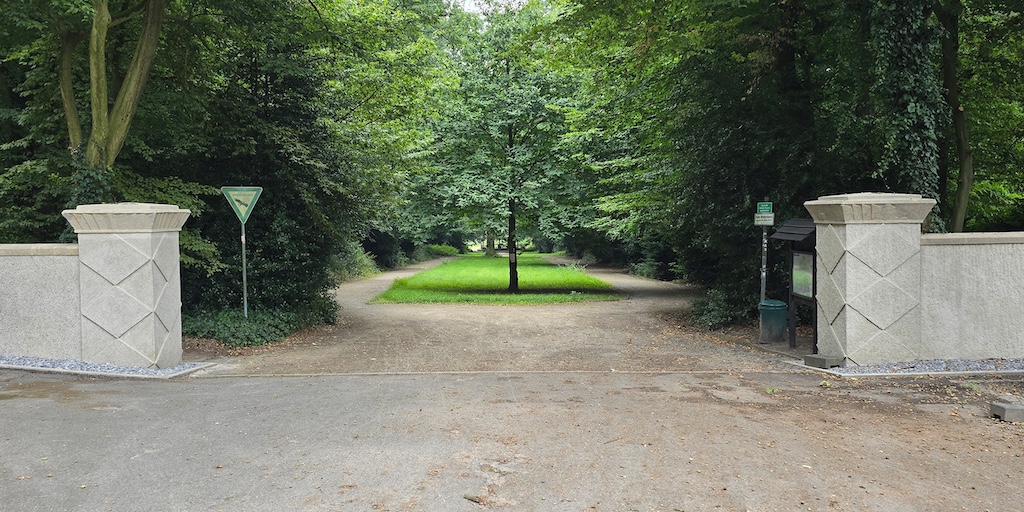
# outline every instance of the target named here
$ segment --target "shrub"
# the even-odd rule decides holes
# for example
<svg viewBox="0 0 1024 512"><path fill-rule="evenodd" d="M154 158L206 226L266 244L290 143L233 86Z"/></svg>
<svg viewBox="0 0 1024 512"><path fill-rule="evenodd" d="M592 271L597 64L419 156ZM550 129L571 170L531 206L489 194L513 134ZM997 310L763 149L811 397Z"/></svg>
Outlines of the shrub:
<svg viewBox="0 0 1024 512"><path fill-rule="evenodd" d="M426 247L428 252L432 257L436 257L455 256L459 254L459 250L455 247L448 245L428 245Z"/></svg>
<svg viewBox="0 0 1024 512"><path fill-rule="evenodd" d="M358 242L350 242L342 253L334 256L330 269L333 281L339 283L378 274L380 271L372 255L365 251Z"/></svg>
<svg viewBox="0 0 1024 512"><path fill-rule="evenodd" d="M739 296L733 296L720 289L710 289L706 298L695 303L691 313L694 321L709 328L714 328L729 324L736 323L751 318L753 313L752 308L756 309L757 297Z"/></svg>
<svg viewBox="0 0 1024 512"><path fill-rule="evenodd" d="M298 314L281 311L251 311L247 320L241 311L234 310L192 315L182 315L182 331L184 335L201 338L215 339L225 346L236 347L256 346L283 340L291 333L307 324Z"/></svg>
<svg viewBox="0 0 1024 512"><path fill-rule="evenodd" d="M639 276L653 279L657 279L659 276L659 269L661 265L659 262L648 260L630 264L631 270L630 268L631 273Z"/></svg>
<svg viewBox="0 0 1024 512"><path fill-rule="evenodd" d="M457 256L460 252L458 248L448 245L430 244L416 247L412 254L411 260L415 262L424 261L435 258L442 257L448 257Z"/></svg>

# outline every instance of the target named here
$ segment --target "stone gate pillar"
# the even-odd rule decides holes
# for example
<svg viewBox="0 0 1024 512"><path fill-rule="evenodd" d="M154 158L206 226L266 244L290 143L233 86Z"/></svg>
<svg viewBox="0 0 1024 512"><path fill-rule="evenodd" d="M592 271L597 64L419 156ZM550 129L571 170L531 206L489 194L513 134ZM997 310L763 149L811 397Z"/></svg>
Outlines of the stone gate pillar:
<svg viewBox="0 0 1024 512"><path fill-rule="evenodd" d="M934 200L906 194L859 193L847 195L827 196L804 203L816 224L818 335L820 357L841 360L846 364L869 364L920 359L921 347L921 264L920 247L921 225L935 204Z"/></svg>
<svg viewBox="0 0 1024 512"><path fill-rule="evenodd" d="M81 311L82 360L130 366L166 368L175 366L181 362L181 310L178 234L191 211L171 205L134 203L82 205L73 210L64 210L63 215L78 233Z"/></svg>

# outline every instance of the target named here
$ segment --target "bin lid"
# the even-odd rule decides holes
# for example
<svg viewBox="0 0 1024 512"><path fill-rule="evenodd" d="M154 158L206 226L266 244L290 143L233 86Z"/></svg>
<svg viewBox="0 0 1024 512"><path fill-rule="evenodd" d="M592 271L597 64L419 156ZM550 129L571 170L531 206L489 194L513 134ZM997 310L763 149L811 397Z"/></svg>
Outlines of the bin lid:
<svg viewBox="0 0 1024 512"><path fill-rule="evenodd" d="M787 307L786 303L780 300L771 299L767 299L759 303L760 308L765 309L783 309Z"/></svg>

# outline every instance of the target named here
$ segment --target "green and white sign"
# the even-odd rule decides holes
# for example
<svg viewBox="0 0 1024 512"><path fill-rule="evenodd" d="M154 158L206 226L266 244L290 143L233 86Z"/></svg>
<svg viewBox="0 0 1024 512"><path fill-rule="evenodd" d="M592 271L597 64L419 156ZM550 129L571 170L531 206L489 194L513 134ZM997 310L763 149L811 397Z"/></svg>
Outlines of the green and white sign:
<svg viewBox="0 0 1024 512"><path fill-rule="evenodd" d="M243 309L244 318L248 318L247 277L246 236L246 232L245 228L246 222L263 190L263 187L230 187L226 186L221 188L222 193L224 194L241 223L242 267Z"/></svg>
<svg viewBox="0 0 1024 512"><path fill-rule="evenodd" d="M754 216L754 225L764 227L773 226L775 222L773 210L773 202L757 202L756 212Z"/></svg>
<svg viewBox="0 0 1024 512"><path fill-rule="evenodd" d="M263 187L229 187L225 186L220 189L228 200L232 208L243 225L245 224L263 190Z"/></svg>
<svg viewBox="0 0 1024 512"><path fill-rule="evenodd" d="M758 213L754 214L754 225L763 227L774 226L775 222L775 213Z"/></svg>

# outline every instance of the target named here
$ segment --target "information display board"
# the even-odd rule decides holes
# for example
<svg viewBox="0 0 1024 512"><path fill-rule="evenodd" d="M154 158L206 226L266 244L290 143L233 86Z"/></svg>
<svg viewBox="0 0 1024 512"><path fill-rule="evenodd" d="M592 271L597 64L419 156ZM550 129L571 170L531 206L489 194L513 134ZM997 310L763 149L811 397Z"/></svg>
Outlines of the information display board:
<svg viewBox="0 0 1024 512"><path fill-rule="evenodd" d="M793 259L792 272L792 294L808 300L813 300L814 256L812 253L793 251L792 255Z"/></svg>

